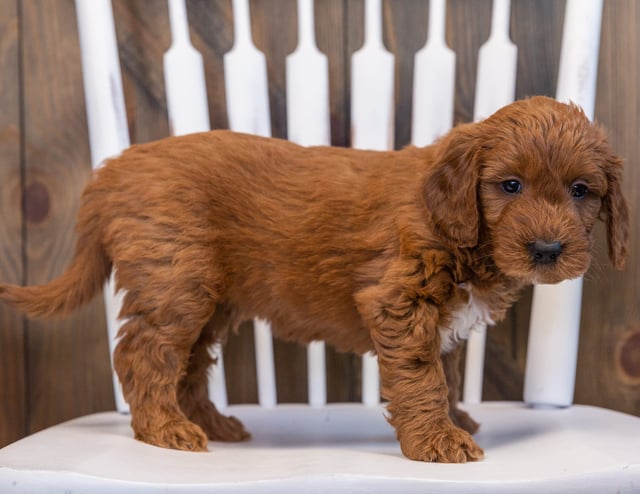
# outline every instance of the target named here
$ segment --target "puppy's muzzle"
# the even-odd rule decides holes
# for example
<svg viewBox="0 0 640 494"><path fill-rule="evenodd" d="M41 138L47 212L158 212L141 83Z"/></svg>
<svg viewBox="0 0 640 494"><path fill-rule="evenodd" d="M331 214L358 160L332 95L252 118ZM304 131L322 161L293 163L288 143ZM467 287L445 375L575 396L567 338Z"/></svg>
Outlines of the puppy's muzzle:
<svg viewBox="0 0 640 494"><path fill-rule="evenodd" d="M527 247L532 261L535 265L548 265L555 264L562 252L562 244L558 241L549 242L542 240L536 240L536 241L529 243Z"/></svg>

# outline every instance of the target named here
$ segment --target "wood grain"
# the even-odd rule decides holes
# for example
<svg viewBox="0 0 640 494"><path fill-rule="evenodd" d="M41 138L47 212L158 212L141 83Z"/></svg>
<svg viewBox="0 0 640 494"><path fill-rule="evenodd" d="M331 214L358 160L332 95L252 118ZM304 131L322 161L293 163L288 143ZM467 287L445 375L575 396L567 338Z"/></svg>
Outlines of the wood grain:
<svg viewBox="0 0 640 494"><path fill-rule="evenodd" d="M478 53L480 46L487 40L490 31L491 11L492 4L491 0L449 0L447 4L447 40L450 47L456 54L456 84L455 97L454 124L472 121L474 104Z"/></svg>
<svg viewBox="0 0 640 494"><path fill-rule="evenodd" d="M640 233L638 212L640 208L640 180L638 136L640 125L640 97L638 91L640 84L640 37L637 30L640 20L640 5L634 0L607 0L604 5L595 118L608 129L613 147L626 161L622 188L629 202L631 216L630 255L624 271L616 272L611 269L607 258L604 228L598 228L596 241L597 255L592 268L585 281L576 393L576 401L609 407L640 415L640 386L632 360L625 364L621 361L623 355L640 357L640 337L635 336L640 330Z"/></svg>
<svg viewBox="0 0 640 494"><path fill-rule="evenodd" d="M255 351L253 341L253 326L251 322L242 324L237 334L230 334L224 350L225 374L227 386L228 400L230 404L245 403L258 403L257 381L256 372Z"/></svg>
<svg viewBox="0 0 640 494"><path fill-rule="evenodd" d="M162 60L163 55L170 45L170 38L167 3L162 0L143 1L115 0L113 5L121 67L126 110L131 142L140 143L159 139L169 135L169 127L164 84Z"/></svg>
<svg viewBox="0 0 640 494"><path fill-rule="evenodd" d="M24 195L25 207L38 211L26 225L26 282L30 284L43 283L62 273L70 258L75 240L73 226L80 193L90 174L90 166L79 52L73 2L23 2L22 6L24 86L24 164L25 190L38 192ZM113 398L106 346L106 331L101 300L97 300L65 321L29 321L27 325L28 336L29 428L31 432L84 413L113 408Z"/></svg>
<svg viewBox="0 0 640 494"><path fill-rule="evenodd" d="M416 52L425 45L427 37L428 15L428 2L415 1L399 2L388 1L383 4L385 16L389 20L386 24L387 28L385 37L387 48L395 55L395 148L400 149L410 144L413 95L414 56Z"/></svg>
<svg viewBox="0 0 640 494"><path fill-rule="evenodd" d="M223 64L223 55L231 49L233 42L233 26L231 4L231 0L220 0L213 2L209 0L188 0L187 7L192 44L202 54L204 62L211 124L212 128L228 128L226 109Z"/></svg>
<svg viewBox="0 0 640 494"><path fill-rule="evenodd" d="M348 57L345 51L345 40L347 27L346 22L346 10L345 3L341 0L315 0L316 40L318 47L328 58L329 76L331 141L333 145L345 146L349 142L348 107L347 100L349 91L346 78L348 63Z"/></svg>
<svg viewBox="0 0 640 494"><path fill-rule="evenodd" d="M17 2L0 2L0 66L4 68L0 73L0 164L0 279L22 284L23 276L22 241L21 174L20 83L19 41L20 35ZM27 433L28 412L27 401L27 383L24 371L27 359L23 316L5 306L0 307L0 446L18 439Z"/></svg>
<svg viewBox="0 0 640 494"><path fill-rule="evenodd" d="M257 0L251 0L250 5L254 45L266 55L272 130L273 137L286 138L287 134L286 119L285 59L288 54L294 51L297 37L296 8L296 0L272 0L268 2Z"/></svg>

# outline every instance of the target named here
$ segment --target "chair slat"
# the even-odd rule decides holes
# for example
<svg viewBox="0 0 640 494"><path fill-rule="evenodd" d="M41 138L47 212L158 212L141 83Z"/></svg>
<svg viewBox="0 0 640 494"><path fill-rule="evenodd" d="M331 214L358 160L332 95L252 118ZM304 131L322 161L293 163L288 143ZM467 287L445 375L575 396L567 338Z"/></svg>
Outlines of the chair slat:
<svg viewBox="0 0 640 494"><path fill-rule="evenodd" d="M464 384L462 396L462 401L466 404L475 404L480 403L482 399L483 381L487 327L484 325L471 334L467 342L464 372Z"/></svg>
<svg viewBox="0 0 640 494"><path fill-rule="evenodd" d="M266 60L264 54L255 47L252 40L249 4L248 0L233 0L232 4L234 20L234 43L232 49L224 55L225 86L227 109L229 124L231 130L269 137L271 132ZM273 361L273 345L269 323L263 320L254 319L254 338L255 344L259 402L262 406L271 407L276 404L276 388L275 369Z"/></svg>
<svg viewBox="0 0 640 494"><path fill-rule="evenodd" d="M601 25L603 4L603 0L568 0L565 9L562 46L560 57L558 81L556 92L556 99L566 102L572 101L581 106L589 119L594 120Z"/></svg>
<svg viewBox="0 0 640 494"><path fill-rule="evenodd" d="M534 289L525 375L524 400L531 405L570 406L573 401L578 345L582 290L582 277L555 285L538 285ZM603 0L568 0L566 4L557 91L556 98L561 101L573 101L582 107L589 119L594 119L597 73Z"/></svg>
<svg viewBox="0 0 640 494"><path fill-rule="evenodd" d="M273 352L273 340L270 325L267 321L260 319L254 319L254 336L256 356L256 366L259 404L266 408L271 408L275 406L277 402L275 371Z"/></svg>
<svg viewBox="0 0 640 494"><path fill-rule="evenodd" d="M394 56L384 48L382 36L382 8L380 0L367 0L365 4L365 41L363 47L353 54L351 62L351 100L352 106L351 111L352 147L364 149L387 150L394 148ZM377 358L371 354L363 355L363 368L362 377L363 401L370 406L379 402L379 378Z"/></svg>
<svg viewBox="0 0 640 494"><path fill-rule="evenodd" d="M209 379L208 394L209 398L216 406L219 410L223 410L228 407L228 400L226 384L226 376L224 366L222 346L217 343L210 348L209 350L211 357L217 362L209 370Z"/></svg>
<svg viewBox="0 0 640 494"><path fill-rule="evenodd" d="M287 128L289 140L305 146L314 145L330 145L329 85L328 61L326 56L318 50L315 40L315 28L313 8L313 0L298 0L298 46L286 59Z"/></svg>
<svg viewBox="0 0 640 494"><path fill-rule="evenodd" d="M163 67L170 127L173 135L179 135L210 130L210 125L203 58L199 52L191 45L185 0L169 0L168 4L169 8L172 43L163 58Z"/></svg>
<svg viewBox="0 0 640 494"><path fill-rule="evenodd" d="M474 120L479 120L487 117L500 108L512 102L515 97L515 89L517 66L517 48L510 38L510 0L493 0L491 31L489 39L482 45L479 52L476 85L476 94L474 108Z"/></svg>
<svg viewBox="0 0 640 494"><path fill-rule="evenodd" d="M382 13L381 0L367 0L365 4L365 41L363 47L353 54L351 62L351 114L352 146L356 148L380 150L389 150L394 148L394 56L384 48L382 37Z"/></svg>
<svg viewBox="0 0 640 494"><path fill-rule="evenodd" d="M362 401L364 405L371 406L377 406L380 402L380 388L379 367L377 357L372 353L370 354L365 354L362 358Z"/></svg>
<svg viewBox="0 0 640 494"><path fill-rule="evenodd" d="M330 145L329 86L328 61L326 56L318 50L315 39L314 0L298 0L298 45L293 53L287 56L286 61L287 126L289 140L305 146L314 145ZM311 406L320 406L326 404L325 343L320 341L310 343L307 348L308 400Z"/></svg>
<svg viewBox="0 0 640 494"><path fill-rule="evenodd" d="M172 44L163 57L163 66L170 128L173 135L180 135L210 130L210 124L203 58L190 42L188 18L185 0L168 0ZM223 356L220 346L216 345L211 350L212 356L217 362L214 368L210 369L209 390L209 396L219 408L226 408L228 403L226 391Z"/></svg>
<svg viewBox="0 0 640 494"><path fill-rule="evenodd" d="M311 406L317 407L325 405L327 402L326 379L326 358L325 343L321 341L314 341L308 345L307 350L308 391L308 401Z"/></svg>
<svg viewBox="0 0 640 494"><path fill-rule="evenodd" d="M430 0L429 5L429 14L428 37L425 46L417 52L414 58L413 100L412 119L412 143L417 146L425 146L430 144L437 138L445 134L453 126L455 79L455 53L447 46L445 37L446 17L446 0Z"/></svg>
<svg viewBox="0 0 640 494"><path fill-rule="evenodd" d="M112 8L110 0L75 0L81 52L84 85L92 164L93 169L98 168L106 158L117 155L130 145L115 32ZM104 291L106 315L111 355L113 354L119 327L118 315L121 308L121 294L115 295L113 277L106 283ZM121 412L128 413L128 406L124 399L117 376L113 372L114 392L117 410Z"/></svg>
<svg viewBox="0 0 640 494"><path fill-rule="evenodd" d="M515 96L517 64L517 48L510 38L510 0L493 0L492 19L490 37L481 47L479 52L475 102L474 107L474 120L480 120L489 116L501 107L513 102ZM481 402L486 335L486 326L471 333L467 346L467 351L463 397L464 403L477 403Z"/></svg>
<svg viewBox="0 0 640 494"><path fill-rule="evenodd" d="M224 55L225 87L229 125L232 130L264 136L271 136L271 131L266 60L264 54L255 47L252 40L249 5L248 0L233 0L232 4L234 19L234 43L232 49Z"/></svg>

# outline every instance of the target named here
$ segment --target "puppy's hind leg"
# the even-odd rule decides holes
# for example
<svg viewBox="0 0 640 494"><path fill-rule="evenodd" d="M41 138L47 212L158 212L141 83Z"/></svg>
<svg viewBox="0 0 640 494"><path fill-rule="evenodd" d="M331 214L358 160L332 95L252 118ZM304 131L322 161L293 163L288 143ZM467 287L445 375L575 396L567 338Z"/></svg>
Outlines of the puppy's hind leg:
<svg viewBox="0 0 640 494"><path fill-rule="evenodd" d="M449 416L454 424L471 434L475 434L479 428L479 424L471 418L467 412L459 408L458 405L460 390L460 359L462 355L463 345L459 344L449 352L441 356L442 363L446 378L448 388Z"/></svg>
<svg viewBox="0 0 640 494"><path fill-rule="evenodd" d="M152 324L147 317L141 315L129 318L119 331L119 341L114 353L114 366L121 382L125 398L130 406L132 419L131 423L136 439L156 446L174 449L194 451L207 451L207 437L201 427L188 420L180 408L178 402L177 391L179 379L186 371L190 350L200 331L175 324Z"/></svg>
<svg viewBox="0 0 640 494"><path fill-rule="evenodd" d="M207 436L201 426L189 420L178 404L178 385L187 372L192 349L215 310L218 290L216 274L210 270L211 263L206 261L207 250L193 245L176 253L176 245L169 242L141 242L135 243L120 242L116 246L125 246L115 259L117 284L126 290L121 316L126 321L120 330L118 343L114 353L114 366L123 388L124 395L131 408L132 424L137 439L158 446L180 450L207 451ZM136 261L125 263L125 254ZM124 260L118 263L118 256Z"/></svg>
<svg viewBox="0 0 640 494"><path fill-rule="evenodd" d="M237 442L249 439L250 435L239 420L232 416L226 416L220 413L214 404L208 398L208 368L217 362L210 355L210 348L219 339L215 329L220 327L218 319L215 315L204 328L199 338L192 347L190 359L185 375L179 384L178 395L180 407L189 419L201 427L209 439L214 441Z"/></svg>

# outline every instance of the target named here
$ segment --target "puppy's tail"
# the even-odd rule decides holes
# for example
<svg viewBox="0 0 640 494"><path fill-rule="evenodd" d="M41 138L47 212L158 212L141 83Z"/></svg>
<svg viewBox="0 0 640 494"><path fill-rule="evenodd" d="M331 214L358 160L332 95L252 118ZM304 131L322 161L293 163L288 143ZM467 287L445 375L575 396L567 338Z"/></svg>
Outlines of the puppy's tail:
<svg viewBox="0 0 640 494"><path fill-rule="evenodd" d="M76 251L69 267L60 277L44 285L30 286L20 286L0 283L0 299L30 316L36 318L48 318L56 315L63 316L90 301L96 293L100 291L111 270L111 263L102 245L100 231L94 227L80 233L76 246Z"/></svg>

